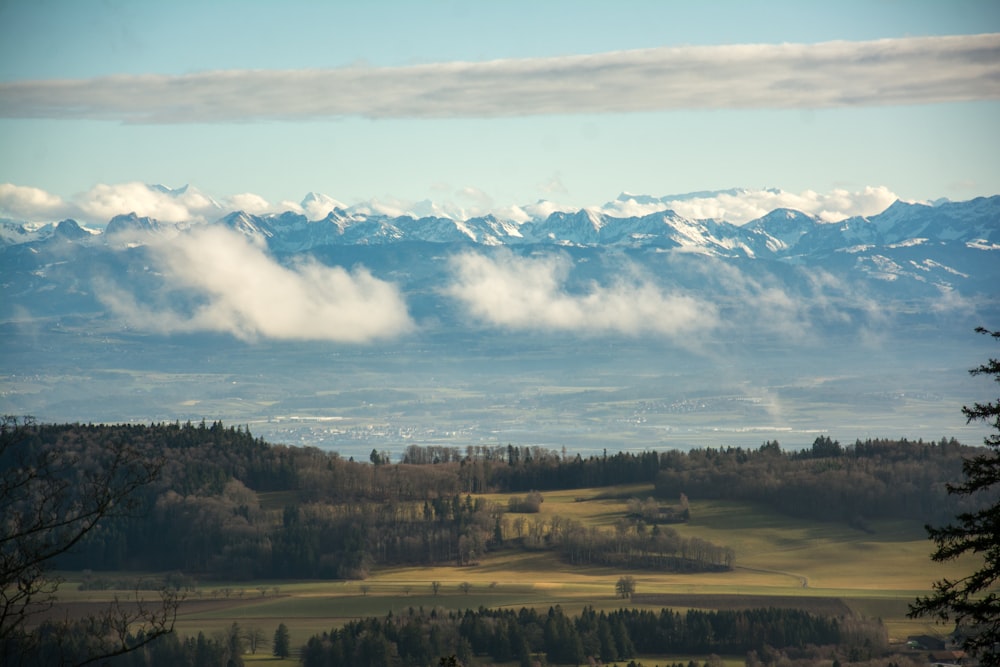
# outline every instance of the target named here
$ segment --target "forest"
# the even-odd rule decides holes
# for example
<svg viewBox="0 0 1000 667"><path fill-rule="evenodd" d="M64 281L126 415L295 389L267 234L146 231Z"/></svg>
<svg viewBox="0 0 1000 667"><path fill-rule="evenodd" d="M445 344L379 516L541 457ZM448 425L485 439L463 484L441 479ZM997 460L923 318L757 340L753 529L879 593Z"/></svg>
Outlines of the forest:
<svg viewBox="0 0 1000 667"><path fill-rule="evenodd" d="M430 664L434 656L447 655L457 646L456 657L466 665L476 656L487 656L497 662L517 661L521 666L530 667L541 654L551 664L582 664L590 655L604 662L630 659L640 654L741 654L774 652L773 646L817 647L837 645L856 649L855 655L867 658L885 643L884 632L878 623L821 617L797 610L763 609L737 611L658 611L627 609L607 612L584 608L578 616L570 616L557 606L543 613L533 609L469 610L443 613L413 609L394 617L361 619L311 639L301 653L304 667L348 664L366 667L394 664L406 667Z"/></svg>
<svg viewBox="0 0 1000 667"><path fill-rule="evenodd" d="M356 667L420 667L439 664L441 656L455 656L460 664L472 664L477 658L529 667L540 664L582 665L592 657L603 662L632 660L642 654L748 655L747 664L771 664L792 659L808 661L838 655L855 662L872 658L886 647L885 631L880 622L849 617L827 617L793 609L776 609L656 611L625 608L605 613L586 606L578 615L570 615L557 605L544 611L529 608L456 610L410 608L399 614L358 619L310 638L298 653L303 667L351 666ZM196 637L160 636L138 651L115 657L105 663L112 667L144 667L151 664L178 667L208 667L221 664L240 664L248 646L263 653L268 638L258 629L233 623L227 631L211 638L199 633ZM86 645L73 646L63 628L57 650L39 653L23 663L23 667L39 666L86 655ZM274 636L275 654L291 655L291 647L287 645L287 629L283 623Z"/></svg>
<svg viewBox="0 0 1000 667"><path fill-rule="evenodd" d="M61 569L93 570L96 587L104 570L174 572L175 580L330 579L363 579L374 566L399 564L474 564L482 554L497 549L553 550L570 565L596 565L687 572L733 568L738 555L729 547L679 535L669 524L687 519L687 498L722 498L761 502L790 515L818 520L847 520L860 527L877 518L936 520L964 511L963 499L948 495L944 482L960 478L963 456L976 450L951 439L937 442L869 440L844 446L821 435L808 450L785 453L775 441L751 448L645 451L584 458L528 447L408 448L399 464L374 450L368 462L345 460L333 451L268 444L244 428L204 423L137 425L32 424L22 430L19 451L74 453L95 469L106 463L110 452L123 445L159 464L157 479L139 489L134 512L104 521L57 563ZM630 499L630 511L610 531L581 525L571 519L537 514L546 490L584 488L639 482L655 484L656 498ZM502 506L474 494L524 492ZM13 452L7 452L0 465L14 465Z"/></svg>

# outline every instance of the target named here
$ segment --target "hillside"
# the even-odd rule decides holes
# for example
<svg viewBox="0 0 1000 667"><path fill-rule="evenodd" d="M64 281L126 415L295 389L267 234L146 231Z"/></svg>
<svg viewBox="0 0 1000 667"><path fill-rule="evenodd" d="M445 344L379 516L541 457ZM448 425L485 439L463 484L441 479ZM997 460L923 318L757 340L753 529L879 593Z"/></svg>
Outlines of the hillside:
<svg viewBox="0 0 1000 667"><path fill-rule="evenodd" d="M771 441L756 449L715 449L570 458L538 448L474 447L464 453L452 448L408 448L405 462L392 463L375 450L365 464L314 449L272 445L241 429L216 424L48 425L27 423L6 432L0 470L6 480L21 462L52 452L60 461L87 460L86 466L56 467L60 505L69 511L85 499L71 496L89 486L71 482L100 475L122 457L155 463L156 479L140 486L127 514L108 518L58 562L80 589L63 588L56 611L72 618L124 588L142 590L165 586L185 591L177 629L193 634L208 628L256 627L283 619L300 643L332 626L348 634L380 614L410 619L426 632L436 623L423 609L459 620L469 607L520 608L518 624L553 606L582 637L584 655L596 655L596 629L605 619L626 629L608 656L662 653L669 646L683 653L763 651L760 632L790 632L802 621L802 641L876 652L926 624L903 621L906 603L938 577L919 524L962 507L940 489L973 450L956 442L858 441L848 447L821 436L807 452L784 452ZM669 643L650 641L636 624L645 613L685 630ZM768 626L748 635L718 629L707 635L684 623L732 623L735 617ZM557 663L572 659L565 641L543 642L529 634L524 643L533 654L544 650ZM508 649L469 636L469 646L445 642L435 646L503 657ZM326 640L324 651L356 651L344 634ZM780 619L750 621L768 608L779 608ZM775 487L775 479L788 479L791 505ZM405 653L401 640L391 633L385 640ZM908 492L936 501L925 503L905 499ZM746 484L733 487L728 476L735 471ZM831 516L832 497L840 497L841 511ZM543 492L517 492L536 481ZM767 489L767 506L751 500ZM589 631L582 623L593 614L597 624ZM29 506L11 505L10 512L32 511ZM728 499L710 499L716 486ZM853 504L849 497L861 494L866 503ZM803 493L819 502L802 503ZM415 653L406 664L421 664Z"/></svg>

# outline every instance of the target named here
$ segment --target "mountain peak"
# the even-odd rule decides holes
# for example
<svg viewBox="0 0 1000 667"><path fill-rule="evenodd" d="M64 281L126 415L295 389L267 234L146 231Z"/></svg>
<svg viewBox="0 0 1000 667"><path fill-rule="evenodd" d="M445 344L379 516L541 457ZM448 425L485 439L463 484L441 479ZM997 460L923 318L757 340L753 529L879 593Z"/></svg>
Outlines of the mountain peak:
<svg viewBox="0 0 1000 667"><path fill-rule="evenodd" d="M89 233L82 228L74 219L65 219L57 224L55 228L55 234L70 239L79 239L89 236Z"/></svg>
<svg viewBox="0 0 1000 667"><path fill-rule="evenodd" d="M325 194L310 191L301 200L300 205L307 218L311 220L318 220L322 219L329 213L334 210L339 209L343 210L348 208L346 204L336 199Z"/></svg>
<svg viewBox="0 0 1000 667"><path fill-rule="evenodd" d="M816 217L794 209L786 208L777 208L763 216L751 221L742 228L764 237L766 247L773 252L785 252L795 247L803 237L815 229L819 224Z"/></svg>
<svg viewBox="0 0 1000 667"><path fill-rule="evenodd" d="M680 213L661 204L649 207L624 205L617 210L595 207L566 210L544 201L517 217L499 217L492 214L454 218L439 210L419 211L380 205L376 202L347 208L334 205L337 201L318 193L308 193L303 200L305 211L294 210L279 214L252 214L243 209L230 212L213 223L232 229L278 252L293 253L320 247L413 241L437 243L468 242L491 246L536 244L584 247L674 248L720 254L784 257L836 252L848 247L893 245L918 239L993 245L1000 239L1000 196L932 206L898 200L880 214L869 217L854 216L833 224L824 223L816 216L790 207L779 207L743 225L693 214L683 204L677 203ZM161 221L132 212L113 217L105 229L107 242L144 243L149 233L173 235L184 232L188 224ZM36 242L54 235L69 241L82 240L94 233L70 221L33 230L20 226L4 225L0 241L5 246Z"/></svg>
<svg viewBox="0 0 1000 667"><path fill-rule="evenodd" d="M160 184L147 184L147 187L151 190L173 196L177 196L186 194L189 188L189 184L186 184L178 188L173 188Z"/></svg>

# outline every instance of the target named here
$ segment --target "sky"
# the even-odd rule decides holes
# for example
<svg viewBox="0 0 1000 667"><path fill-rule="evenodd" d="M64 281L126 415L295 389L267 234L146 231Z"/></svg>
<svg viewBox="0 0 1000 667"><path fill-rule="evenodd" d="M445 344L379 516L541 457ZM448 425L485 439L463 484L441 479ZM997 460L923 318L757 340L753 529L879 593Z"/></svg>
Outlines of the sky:
<svg viewBox="0 0 1000 667"><path fill-rule="evenodd" d="M440 203L457 216L505 210L546 200L568 207L600 206L626 192L657 196L742 187L747 192L688 199L686 214L742 222L784 204L833 220L847 215L876 213L898 197L906 200L963 199L1000 193L1000 3L868 0L863 2L388 2L149 2L10 0L0 3L0 217L33 221L73 217L96 224L129 210L166 219L211 217L221 208L261 212L300 208L304 194L319 191L348 206L374 201L405 211L424 199ZM182 196L147 188L147 184L193 188Z"/></svg>

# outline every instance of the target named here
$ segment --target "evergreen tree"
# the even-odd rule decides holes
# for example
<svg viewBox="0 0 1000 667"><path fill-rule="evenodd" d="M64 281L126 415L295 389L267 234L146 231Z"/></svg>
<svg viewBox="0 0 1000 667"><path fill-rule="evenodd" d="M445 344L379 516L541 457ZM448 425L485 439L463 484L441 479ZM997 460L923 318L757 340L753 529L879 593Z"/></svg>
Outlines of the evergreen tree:
<svg viewBox="0 0 1000 667"><path fill-rule="evenodd" d="M272 645L273 647L273 655L280 658L286 658L290 656L290 639L289 632L285 624L281 622L275 631Z"/></svg>
<svg viewBox="0 0 1000 667"><path fill-rule="evenodd" d="M933 583L933 595L919 598L910 608L910 617L930 615L942 621L954 620L960 630L962 648L977 656L982 666L1000 665L1000 596L997 585L1000 580L1000 501L994 500L991 504L976 511L965 512L956 516L956 522L940 528L926 527L937 548L931 558L936 561L950 561L966 553L982 554L984 562L981 568L968 576L954 580L945 578ZM1000 397L995 401L961 408L968 422L982 421L990 424L995 430L983 440L989 451L966 460L963 466L965 481L957 486L949 484L948 493L969 496L993 492L1000 488ZM987 363L970 370L971 375L989 375L1000 383L1000 360L991 357ZM976 331L1000 340L1000 331L989 331L980 327Z"/></svg>

